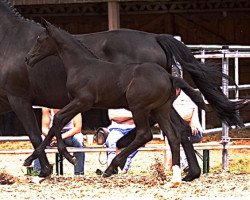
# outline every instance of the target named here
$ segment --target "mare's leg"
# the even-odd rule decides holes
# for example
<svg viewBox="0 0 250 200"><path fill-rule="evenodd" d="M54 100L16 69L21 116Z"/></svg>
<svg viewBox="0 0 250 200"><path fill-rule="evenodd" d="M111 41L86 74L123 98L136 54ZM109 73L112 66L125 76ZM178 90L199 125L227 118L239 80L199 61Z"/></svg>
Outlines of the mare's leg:
<svg viewBox="0 0 250 200"><path fill-rule="evenodd" d="M191 129L189 125L184 121L173 107L172 107L170 112L170 116L172 124L174 127L178 127L178 130L180 134L181 138L181 143L183 148L186 155L189 166L189 171L187 175L182 179L185 181L191 181L199 177L201 173L201 170L198 163L192 143L191 143L189 138L191 135Z"/></svg>
<svg viewBox="0 0 250 200"><path fill-rule="evenodd" d="M31 162L39 156L42 151L44 151L45 147L50 144L51 139L56 135L58 148L59 153L65 157L70 163L75 164L76 162L75 158L69 154L64 143L62 139L61 132L62 128L75 116L82 111L88 110L91 107L87 107L85 110L83 106L83 105L77 98L72 101L62 109L54 115L53 124L47 136L42 143L32 154L32 155L27 158L25 162L29 163Z"/></svg>
<svg viewBox="0 0 250 200"><path fill-rule="evenodd" d="M125 163L126 160L128 156L139 148L146 144L147 142L151 141L153 137L151 132L149 123L148 118L142 111L142 109L137 109L140 111L132 111L133 115L133 117L136 127L136 135L134 140L124 149L113 159L111 163L105 171L103 175L104 177L108 177L115 173L117 171L117 167L121 165L121 163Z"/></svg>
<svg viewBox="0 0 250 200"><path fill-rule="evenodd" d="M41 131L38 125L31 103L29 102L25 99L20 97L16 97L10 96L8 98L11 106L13 110L16 114L19 119L22 123L26 132L27 133L34 148L36 148L42 143L41 132ZM39 159L41 166L41 171L39 175L39 176L44 177L49 176L52 172L52 168L49 163L45 153L44 151L41 151L39 155ZM32 164L31 162L24 162L24 166L28 166Z"/></svg>

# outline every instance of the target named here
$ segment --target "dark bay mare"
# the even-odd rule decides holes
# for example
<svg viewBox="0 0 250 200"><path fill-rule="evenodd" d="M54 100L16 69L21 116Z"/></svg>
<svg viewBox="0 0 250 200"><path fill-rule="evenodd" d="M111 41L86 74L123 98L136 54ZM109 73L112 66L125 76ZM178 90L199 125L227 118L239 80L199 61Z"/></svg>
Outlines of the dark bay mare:
<svg viewBox="0 0 250 200"><path fill-rule="evenodd" d="M31 105L36 105L54 108L61 108L69 103L69 99L66 87L66 74L61 60L55 56L51 56L39 61L33 69L27 67L23 59L33 45L37 37L43 30L41 25L29 20L25 19L12 7L4 1L0 0L0 106L0 113L14 111L26 130L35 149L42 142L41 133ZM193 80L197 86L215 110L221 119L231 125L243 125L237 114L238 105L229 101L219 88L220 84L215 81L218 74L212 67L208 67L197 62L186 46L169 35L159 35L131 30L117 30L98 33L75 36L95 52L96 55L106 60L117 63L129 63L152 62L157 63L170 72L173 56L182 66L186 70L190 73ZM189 173L184 179L190 181L200 176L200 169L191 144L188 139L190 132L190 128L180 117L172 107L170 113L172 127L178 127L179 132L178 135L181 139L182 146L187 154L188 162L191 169ZM42 166L42 170L40 176L48 176L51 172L51 168L44 152L39 157Z"/></svg>
<svg viewBox="0 0 250 200"><path fill-rule="evenodd" d="M178 126L173 130L171 125L170 112L172 104L176 97L176 89L181 88L201 109L205 109L205 104L201 95L186 83L183 79L172 76L158 64L146 62L137 64L133 63L129 64L111 63L98 58L85 46L67 32L58 28L43 20L43 24L45 29L38 37L36 43L26 56L26 63L33 67L36 62L50 55L58 55L63 62L67 76L66 87L70 97L70 103L60 110L54 117L53 124L47 136L41 145L35 150L31 156L26 159L25 164L30 165L34 159L39 157L54 136L57 138L58 148L59 152L70 162L74 164L76 160L68 152L61 136L61 130L73 117L79 113L84 112L94 107L99 108L128 108L132 113L136 128L136 132L135 139L114 158L111 163L105 171L103 175L107 177L117 172L118 166L126 161L128 155L152 140L153 136L150 127L149 119L150 115L160 127L160 128L167 137L173 154L173 158L179 158L173 160L173 183L180 183L181 179L179 155L179 151L181 140L178 136Z"/></svg>

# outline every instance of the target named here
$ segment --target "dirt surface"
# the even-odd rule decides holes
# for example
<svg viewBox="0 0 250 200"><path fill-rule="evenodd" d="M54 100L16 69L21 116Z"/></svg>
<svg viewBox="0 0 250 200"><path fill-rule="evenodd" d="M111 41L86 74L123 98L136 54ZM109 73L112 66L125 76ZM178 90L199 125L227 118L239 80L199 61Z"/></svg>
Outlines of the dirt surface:
<svg viewBox="0 0 250 200"><path fill-rule="evenodd" d="M21 180L11 185L1 185L1 191L0 198L3 199L87 199L165 199L193 199L198 196L201 199L213 198L218 199L244 199L248 199L250 194L250 184L249 180L250 176L249 174L235 174L222 173L218 174L214 174L202 175L201 178L189 183L184 183L178 188L165 188L160 181L155 178L155 176L133 175L118 175L111 178L104 178L92 176L78 177L56 177L54 176L50 179L45 181L38 185L31 184ZM167 182L171 178L167 176Z"/></svg>
<svg viewBox="0 0 250 200"><path fill-rule="evenodd" d="M244 150L229 150L229 170L226 172L221 170L221 150L210 151L210 173L206 174L202 174L200 178L188 183L184 182L177 188L166 188L166 184L170 182L171 178L171 173L164 170L163 163L164 159L163 152L139 152L134 158L131 169L128 174L119 174L109 178L102 178L94 173L97 168L103 170L107 167L98 161L105 162L107 157L103 153L100 157L99 153L86 153L85 176L77 177L73 175L73 166L66 161L64 161L65 176L56 176L54 172L50 179L47 179L40 184L33 184L28 182L33 178L26 175L27 169L21 166L23 162L28 155L1 155L0 164L0 199L87 199L85 200L94 199L119 199L185 199L236 199L249 199L250 193L250 150L242 149ZM30 148L29 142L9 143L1 143L0 148L3 149ZM220 137L216 134L208 138L204 137L203 142L214 140L219 141ZM239 144L249 144L249 140L242 140L238 139L233 142ZM50 153L49 157L50 163L54 163L54 155ZM200 166L202 167L202 161L199 159ZM154 143L163 143L160 141L154 141ZM243 138L250 134L240 136Z"/></svg>

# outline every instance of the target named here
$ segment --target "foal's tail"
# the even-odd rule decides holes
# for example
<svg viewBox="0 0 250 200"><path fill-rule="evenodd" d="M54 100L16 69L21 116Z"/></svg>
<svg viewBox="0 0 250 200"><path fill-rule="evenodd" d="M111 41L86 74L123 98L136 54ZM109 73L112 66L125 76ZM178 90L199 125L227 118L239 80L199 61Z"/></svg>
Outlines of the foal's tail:
<svg viewBox="0 0 250 200"><path fill-rule="evenodd" d="M243 107L245 103L245 100L236 102L231 102L222 91L219 83L222 77L229 79L228 76L220 72L217 68L210 66L206 66L205 64L198 62L192 54L190 50L181 42L175 39L173 36L165 34L156 36L156 39L164 51L167 57L168 65L178 62L183 68L185 70L190 74L193 81L204 96L211 106L216 112L219 118L230 126L235 125L238 127L244 127L242 120L241 120L237 111Z"/></svg>

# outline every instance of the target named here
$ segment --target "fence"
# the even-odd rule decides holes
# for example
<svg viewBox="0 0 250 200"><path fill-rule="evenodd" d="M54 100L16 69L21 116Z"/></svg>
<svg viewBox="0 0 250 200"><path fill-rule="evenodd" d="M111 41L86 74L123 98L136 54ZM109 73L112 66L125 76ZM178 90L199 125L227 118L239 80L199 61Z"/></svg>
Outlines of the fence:
<svg viewBox="0 0 250 200"><path fill-rule="evenodd" d="M239 98L239 90L246 90L250 89L250 84L238 84L240 83L239 64L239 59L242 58L249 58L249 63L250 61L250 46L239 46L233 45L229 46L213 45L187 45L190 49L194 51L194 55L196 58L201 60L201 62L205 63L206 59L221 59L222 72L228 75L229 71L229 67L234 67L234 78L235 82L238 87L233 86L228 84L229 83L225 80L222 81L222 89L224 93L228 96L229 89L230 90L235 90L235 98L230 100L238 100ZM213 132L220 131L223 129L223 125L219 128L207 129L206 126L206 115L205 111L202 111L201 123L204 130L204 133L209 133ZM230 66L229 63L229 59L234 59L234 66ZM250 123L245 123L245 126L250 126Z"/></svg>
<svg viewBox="0 0 250 200"><path fill-rule="evenodd" d="M230 64L229 59L234 59L233 65L234 69L234 80L238 87L233 86L229 85L228 80L224 79L222 81L222 89L225 95L229 96L229 90L236 90L235 94L235 98L230 100L239 100L239 90L245 90L250 89L250 84L239 84L240 82L239 63L239 59L244 58L250 58L250 46L239 46L233 45L229 46L213 45L187 45L191 50L195 51L194 55L196 58L201 60L201 62L205 63L207 59L221 59L222 72L229 75L229 70ZM222 131L222 140L221 142L223 146L222 153L222 161L223 169L226 170L228 169L228 154L226 146L230 140L229 133L229 129L226 124L222 123L222 127L210 129L206 129L206 112L202 111L201 123L205 133L209 133L218 131ZM245 123L245 126L250 126L250 123Z"/></svg>

